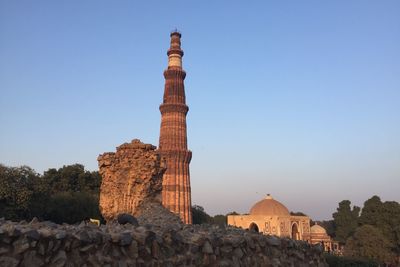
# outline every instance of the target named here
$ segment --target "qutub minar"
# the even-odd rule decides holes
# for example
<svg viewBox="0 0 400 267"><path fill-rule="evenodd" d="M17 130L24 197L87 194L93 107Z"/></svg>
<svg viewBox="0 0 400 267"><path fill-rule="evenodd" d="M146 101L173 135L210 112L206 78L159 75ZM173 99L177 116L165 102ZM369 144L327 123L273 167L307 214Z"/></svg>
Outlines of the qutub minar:
<svg viewBox="0 0 400 267"><path fill-rule="evenodd" d="M186 74L182 67L182 58L184 53L181 48L181 34L175 31L170 34L171 39L170 46L167 53L168 57L168 68L164 71L165 83L163 102L160 106L161 118L161 122L159 144L159 152L166 160L167 169L163 177L162 200L162 204L171 211L179 215L182 221L188 224L192 224L191 203L191 194L189 165L191 160L192 154L187 145L187 135L186 116L189 109L186 104L186 100L184 86L184 81Z"/></svg>

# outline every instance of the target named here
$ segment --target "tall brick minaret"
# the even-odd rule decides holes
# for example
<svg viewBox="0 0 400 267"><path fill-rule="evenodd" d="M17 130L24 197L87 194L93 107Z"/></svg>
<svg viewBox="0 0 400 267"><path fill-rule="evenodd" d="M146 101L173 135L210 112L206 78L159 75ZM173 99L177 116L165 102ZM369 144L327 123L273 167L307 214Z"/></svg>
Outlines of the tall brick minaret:
<svg viewBox="0 0 400 267"><path fill-rule="evenodd" d="M186 115L189 109L186 103L185 98L184 81L186 74L182 67L182 61L183 53L180 40L181 36L179 32L175 31L170 34L171 40L170 47L167 53L168 57L168 68L164 71L165 83L163 102L160 106L161 117L161 121L159 145L159 151L166 159L167 169L163 177L162 204L171 211L179 215L183 222L188 224L192 224L191 203L191 194L189 165L192 156L192 152L188 150L187 141L187 136Z"/></svg>

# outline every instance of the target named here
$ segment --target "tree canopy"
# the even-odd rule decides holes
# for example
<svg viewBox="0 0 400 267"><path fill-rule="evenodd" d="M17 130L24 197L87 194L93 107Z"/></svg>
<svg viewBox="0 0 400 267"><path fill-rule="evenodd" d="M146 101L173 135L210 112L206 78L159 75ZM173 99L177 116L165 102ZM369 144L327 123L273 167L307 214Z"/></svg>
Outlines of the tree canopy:
<svg viewBox="0 0 400 267"><path fill-rule="evenodd" d="M16 221L21 220L28 220L37 217L44 220L50 220L59 223L74 223L89 217L97 218L101 218L98 206L99 190L101 181L101 177L98 172L94 172L86 171L81 164L68 165L58 169L51 168L45 171L43 175L37 174L34 170L27 166L15 167L8 167L0 164L0 217Z"/></svg>
<svg viewBox="0 0 400 267"><path fill-rule="evenodd" d="M351 202L347 200L340 201L338 209L333 215L333 225L334 231L333 235L338 242L345 243L345 254L352 257L365 258L371 259L386 263L396 263L400 257L400 204L394 201L390 201L382 202L379 196L373 196L365 202L360 214L360 208L355 206L351 209Z"/></svg>
<svg viewBox="0 0 400 267"><path fill-rule="evenodd" d="M358 227L352 236L347 239L345 247L345 254L346 256L367 258L377 260L381 262L389 262L393 259L393 255L390 249L391 247L391 243L379 229L373 226L365 224L365 225Z"/></svg>
<svg viewBox="0 0 400 267"><path fill-rule="evenodd" d="M209 216L211 215L207 214L203 207L198 205L193 205L192 208L192 212L193 224L214 224L222 226L226 226L227 224L227 217L228 215L232 215L232 213L229 213L226 215L219 214L214 216ZM233 215L237 215L237 213L233 211Z"/></svg>
<svg viewBox="0 0 400 267"><path fill-rule="evenodd" d="M346 242L347 238L351 236L357 228L358 224L358 220L360 209L359 207L355 206L351 210L351 202L348 200L344 200L340 202L336 212L333 214L336 240L343 244Z"/></svg>
<svg viewBox="0 0 400 267"><path fill-rule="evenodd" d="M27 166L15 167L7 167L0 164L0 217L5 217L14 220L23 219L30 215L29 208L32 200L35 194L36 184L40 182L40 177L34 170Z"/></svg>
<svg viewBox="0 0 400 267"><path fill-rule="evenodd" d="M198 205L193 205L192 208L192 214L193 224L199 224L210 223L211 221L211 217L205 212L203 207Z"/></svg>

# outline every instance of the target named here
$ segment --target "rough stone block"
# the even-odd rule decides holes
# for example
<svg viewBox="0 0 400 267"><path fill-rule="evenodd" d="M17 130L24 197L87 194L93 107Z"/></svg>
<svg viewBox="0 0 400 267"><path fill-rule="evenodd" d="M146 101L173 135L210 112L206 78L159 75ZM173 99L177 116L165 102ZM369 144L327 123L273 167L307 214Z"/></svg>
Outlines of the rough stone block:
<svg viewBox="0 0 400 267"><path fill-rule="evenodd" d="M164 160L155 149L155 146L141 143L139 140L135 139L130 143L123 144L117 148L115 153L104 153L98 157L99 171L102 177L102 182L100 190L100 209L103 216L107 222L116 219L119 214L124 213L134 215L139 214L139 207L143 202L156 200L160 201L162 188L162 180L163 174L166 168Z"/></svg>

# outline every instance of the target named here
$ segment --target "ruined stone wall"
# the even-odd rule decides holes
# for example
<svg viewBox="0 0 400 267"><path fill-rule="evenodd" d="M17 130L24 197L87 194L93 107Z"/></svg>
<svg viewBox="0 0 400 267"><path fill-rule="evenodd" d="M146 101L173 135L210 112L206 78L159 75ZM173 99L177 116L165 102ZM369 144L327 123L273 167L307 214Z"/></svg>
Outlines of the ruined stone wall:
<svg viewBox="0 0 400 267"><path fill-rule="evenodd" d="M127 213L137 215L139 206L146 201L151 201L158 199L161 203L162 177L166 167L165 163L161 157L156 151L156 147L150 144L145 144L134 138L131 143L125 143L116 148L116 152L109 152L98 156L99 172L102 177L102 183L100 189L100 198L99 203L101 212L106 221L109 221L116 218L118 214Z"/></svg>
<svg viewBox="0 0 400 267"><path fill-rule="evenodd" d="M29 223L14 223L0 218L0 266L321 266L327 266L322 256L322 249L318 246L311 246L303 242L263 235L246 231L236 228L221 228L216 226L196 225L183 225L178 223L156 227L149 225L138 226L113 224L99 226L82 224L74 226L70 225L59 225L49 222L39 222L35 220Z"/></svg>

